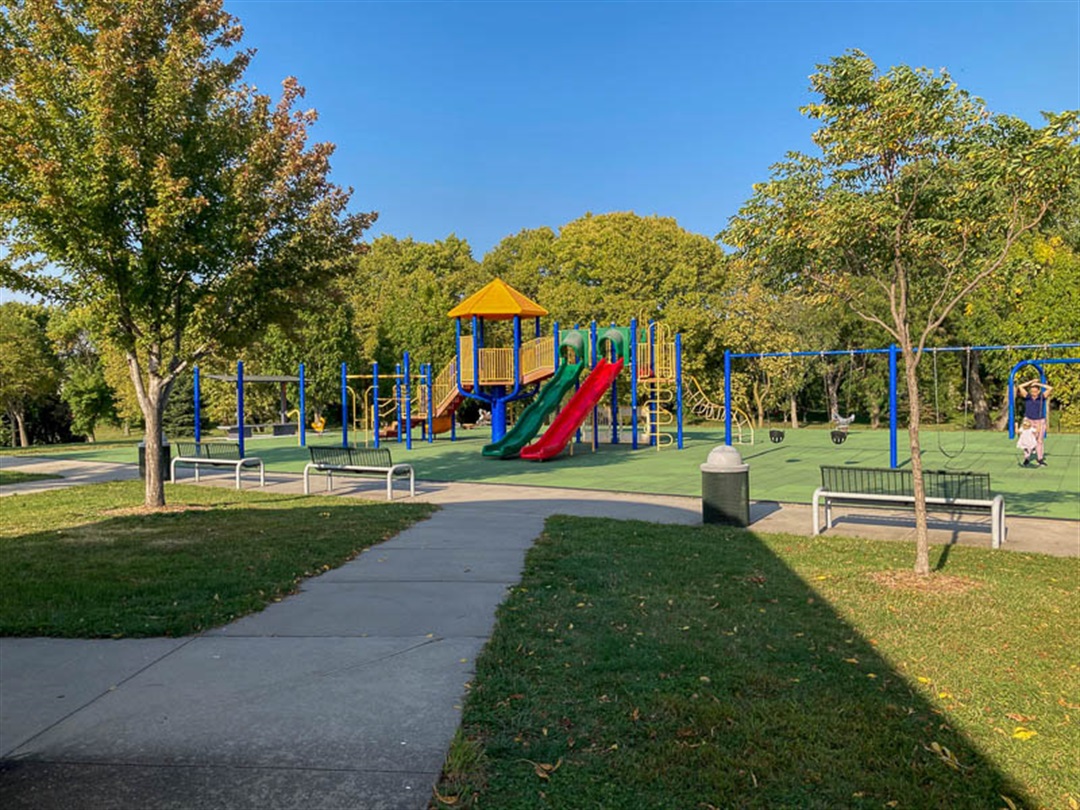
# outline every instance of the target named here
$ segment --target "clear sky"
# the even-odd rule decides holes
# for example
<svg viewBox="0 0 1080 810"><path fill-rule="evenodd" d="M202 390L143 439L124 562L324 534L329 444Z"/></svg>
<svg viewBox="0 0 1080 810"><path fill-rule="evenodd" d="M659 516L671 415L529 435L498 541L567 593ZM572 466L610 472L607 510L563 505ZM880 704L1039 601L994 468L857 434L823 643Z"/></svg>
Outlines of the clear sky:
<svg viewBox="0 0 1080 810"><path fill-rule="evenodd" d="M334 180L355 189L354 208L381 213L369 236L385 233L431 242L453 233L469 242L478 260L504 237L526 228L560 226L588 212L628 211L672 217L689 230L713 237L787 150L809 150L810 125L797 110L811 99L807 79L817 65L850 48L863 49L882 69L898 63L948 69L959 85L986 100L991 110L1039 122L1039 111L1080 108L1080 0L1007 2L358 2L319 0L227 0L226 6L245 26L245 44L258 50L247 78L277 98L281 78L294 74L307 89L306 103L321 113L314 137L335 142Z"/></svg>

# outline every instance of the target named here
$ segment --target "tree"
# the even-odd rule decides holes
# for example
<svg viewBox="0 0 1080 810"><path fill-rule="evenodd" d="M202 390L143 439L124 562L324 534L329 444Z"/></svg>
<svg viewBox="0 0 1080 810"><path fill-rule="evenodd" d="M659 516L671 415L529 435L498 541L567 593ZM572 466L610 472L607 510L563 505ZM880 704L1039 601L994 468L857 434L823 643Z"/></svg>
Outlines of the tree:
<svg viewBox="0 0 1080 810"><path fill-rule="evenodd" d="M95 439L95 428L101 420L116 422L116 410L113 392L105 377L104 367L93 341L85 312L80 310L55 310L51 315L48 326L48 334L60 360L62 371L61 397L71 411L73 431L86 436L92 443Z"/></svg>
<svg viewBox="0 0 1080 810"><path fill-rule="evenodd" d="M278 104L241 82L252 52L238 49L243 30L223 9L221 0L86 0L77 4L13 0L0 9L0 244L7 269L22 286L32 286L46 262L64 271L57 293L91 312L99 332L124 355L145 422L147 455L146 505L165 504L159 460L162 414L175 379L201 357L240 348L340 272L374 216L347 213L350 193L327 180L332 145L306 142L316 113L294 109L304 92L294 79L286 79Z"/></svg>
<svg viewBox="0 0 1080 810"><path fill-rule="evenodd" d="M1038 129L1012 117L990 115L983 103L956 86L947 73L900 66L881 73L864 53L854 50L819 66L810 83L819 100L804 107L802 112L822 125L812 137L820 156L792 153L755 192L720 237L767 271L774 284L809 284L842 300L857 314L889 335L901 348L908 394L909 428L917 530L916 573L929 574L927 519L919 441L920 407L917 368L928 338L939 328L955 307L1003 266L1013 246L1061 202L1080 165L1077 137L1080 116L1075 112L1047 116L1047 126Z"/></svg>
<svg viewBox="0 0 1080 810"><path fill-rule="evenodd" d="M480 289L482 276L467 242L452 235L431 244L384 235L373 241L368 252L359 259L345 286L355 313L357 330L361 337L363 357L368 362L378 361L385 372L401 361L404 351L410 351L417 362L430 362L438 369L455 356L455 338L453 326L445 315L465 296Z"/></svg>
<svg viewBox="0 0 1080 810"><path fill-rule="evenodd" d="M44 325L47 317L40 308L12 302L0 305L0 408L12 422L12 438L18 437L20 446L29 446L30 436L27 426L27 412L32 405L42 403L49 395L57 392L59 385L58 364L46 337Z"/></svg>

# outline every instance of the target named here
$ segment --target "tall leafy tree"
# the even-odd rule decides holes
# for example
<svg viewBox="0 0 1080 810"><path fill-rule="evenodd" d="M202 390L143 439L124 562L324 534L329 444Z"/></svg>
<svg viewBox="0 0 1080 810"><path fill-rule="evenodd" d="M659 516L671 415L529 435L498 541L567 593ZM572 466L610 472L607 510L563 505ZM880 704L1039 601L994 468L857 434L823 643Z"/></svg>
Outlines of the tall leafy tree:
<svg viewBox="0 0 1080 810"><path fill-rule="evenodd" d="M57 310L51 314L48 326L48 334L59 358L62 369L61 397L71 412L73 432L86 436L90 442L95 440L96 426L103 421L116 421L115 397L106 379L104 367L92 337L89 323L83 310Z"/></svg>
<svg viewBox="0 0 1080 810"><path fill-rule="evenodd" d="M0 305L0 408L11 421L13 438L17 438L21 446L30 445L30 434L27 423L27 414L31 406L44 402L49 395L58 393L60 379L59 364L46 336L45 325L48 317L42 308L13 302Z"/></svg>
<svg viewBox="0 0 1080 810"><path fill-rule="evenodd" d="M164 487L158 473L162 414L175 378L200 357L241 346L336 274L374 216L347 213L350 192L328 181L331 145L307 143L315 112L295 109L304 92L293 78L286 80L278 103L241 82L252 52L239 48L243 29L218 0L13 0L0 7L0 237L6 273L27 286L46 262L65 271L57 292L92 312L103 337L124 355L147 429L147 505L164 504Z"/></svg>
<svg viewBox="0 0 1080 810"><path fill-rule="evenodd" d="M908 394L909 434L915 487L917 538L915 572L929 574L927 522L919 441L920 406L917 368L928 340L960 302L1003 267L1013 246L1059 204L1080 167L1077 112L1047 115L1047 126L1038 129L1012 117L990 115L983 103L958 87L947 73L900 66L881 72L866 54L855 50L819 66L810 83L819 99L802 110L821 125L812 138L820 155L791 154L734 217L722 238L770 272L777 283L808 283L845 301L856 314L877 326L901 347Z"/></svg>

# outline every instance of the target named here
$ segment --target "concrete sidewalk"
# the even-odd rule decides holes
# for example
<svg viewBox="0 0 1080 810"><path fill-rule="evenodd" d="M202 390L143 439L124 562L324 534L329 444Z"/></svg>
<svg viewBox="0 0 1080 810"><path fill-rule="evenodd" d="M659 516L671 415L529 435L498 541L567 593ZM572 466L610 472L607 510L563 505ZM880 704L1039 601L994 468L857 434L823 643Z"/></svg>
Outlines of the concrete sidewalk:
<svg viewBox="0 0 1080 810"><path fill-rule="evenodd" d="M700 499L522 487L420 482L418 497L444 506L436 515L325 575L306 581L299 594L225 627L190 638L105 641L0 638L0 804L5 808L425 808L460 718L460 708L476 659L493 628L496 608L520 577L525 554L551 514L566 514L700 524ZM1080 540L1075 522L1010 519L1006 547L1079 554ZM762 503L754 505L755 530L809 532L809 507ZM966 523L934 527L935 542L989 543L989 527ZM335 483L335 494L382 499L384 490L379 480L345 480ZM896 537L898 526L879 526L877 514L871 524L849 518L835 531ZM76 472L79 482L129 475L125 465L101 465ZM303 488L298 476L268 475L268 491L296 492ZM211 484L232 486L230 474L204 478Z"/></svg>

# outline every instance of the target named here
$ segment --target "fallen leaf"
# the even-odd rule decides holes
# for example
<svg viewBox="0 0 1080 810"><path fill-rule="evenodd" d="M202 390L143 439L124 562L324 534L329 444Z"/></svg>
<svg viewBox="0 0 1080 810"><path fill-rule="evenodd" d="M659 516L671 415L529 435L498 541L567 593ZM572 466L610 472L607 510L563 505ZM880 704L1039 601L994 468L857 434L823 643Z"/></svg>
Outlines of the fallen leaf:
<svg viewBox="0 0 1080 810"><path fill-rule="evenodd" d="M1035 736L1037 736L1038 732L1034 730L1020 726L1015 728L1011 736L1015 739L1023 740L1027 740Z"/></svg>

